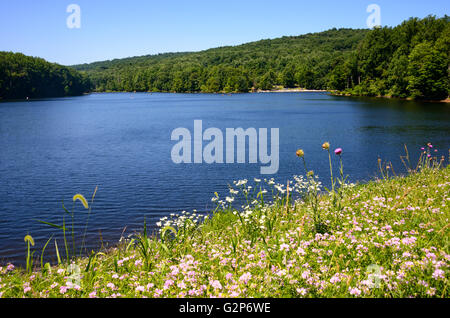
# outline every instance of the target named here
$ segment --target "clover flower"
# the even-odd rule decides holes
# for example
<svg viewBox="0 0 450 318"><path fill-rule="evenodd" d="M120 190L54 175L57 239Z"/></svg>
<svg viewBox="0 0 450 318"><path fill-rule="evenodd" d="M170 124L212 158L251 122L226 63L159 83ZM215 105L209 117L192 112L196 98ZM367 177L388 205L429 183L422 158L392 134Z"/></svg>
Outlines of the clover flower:
<svg viewBox="0 0 450 318"><path fill-rule="evenodd" d="M357 288L351 288L350 286L349 291L349 293L352 295L358 296L361 295L361 290L360 290Z"/></svg>
<svg viewBox="0 0 450 318"><path fill-rule="evenodd" d="M145 287L140 285L141 286L137 286L135 290L137 291L135 292L144 292L145 291Z"/></svg>
<svg viewBox="0 0 450 318"><path fill-rule="evenodd" d="M211 281L211 285L213 288L221 290L222 289L222 285L221 284L218 280L214 280L212 283Z"/></svg>
<svg viewBox="0 0 450 318"><path fill-rule="evenodd" d="M247 273L244 274L240 276L239 281L244 283L245 284L249 283L248 282L252 277L252 275L251 274L247 272Z"/></svg>

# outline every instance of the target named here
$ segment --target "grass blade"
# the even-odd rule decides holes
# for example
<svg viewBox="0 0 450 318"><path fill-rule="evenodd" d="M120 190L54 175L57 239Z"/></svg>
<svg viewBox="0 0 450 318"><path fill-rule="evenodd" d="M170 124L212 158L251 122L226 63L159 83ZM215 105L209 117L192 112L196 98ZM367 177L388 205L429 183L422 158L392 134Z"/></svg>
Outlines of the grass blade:
<svg viewBox="0 0 450 318"><path fill-rule="evenodd" d="M44 268L43 263L44 254L45 250L51 239L52 239L54 235L52 235L48 240L44 246L42 250L41 257L41 269L43 269Z"/></svg>
<svg viewBox="0 0 450 318"><path fill-rule="evenodd" d="M55 240L55 245L56 253L58 264L59 265L62 263L61 260L59 251L56 239Z"/></svg>
<svg viewBox="0 0 450 318"><path fill-rule="evenodd" d="M43 224L49 225L49 226L57 228L63 230L65 230L65 227L64 226L60 226L49 222L47 222L40 220L35 220Z"/></svg>

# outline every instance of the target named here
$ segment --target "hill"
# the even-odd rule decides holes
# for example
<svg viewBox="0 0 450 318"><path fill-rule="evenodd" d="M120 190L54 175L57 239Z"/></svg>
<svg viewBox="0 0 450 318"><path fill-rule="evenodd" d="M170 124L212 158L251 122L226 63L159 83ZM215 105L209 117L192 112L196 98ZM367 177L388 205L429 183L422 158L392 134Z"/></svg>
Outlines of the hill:
<svg viewBox="0 0 450 318"><path fill-rule="evenodd" d="M20 53L4 52L0 52L0 99L14 99L40 97L56 97L80 95L91 90L91 85L89 79L75 70L71 68L48 62L43 59L34 57L26 56Z"/></svg>
<svg viewBox="0 0 450 318"><path fill-rule="evenodd" d="M96 91L210 92L247 92L258 89L269 90L276 86L282 86L286 88L299 87L310 89L333 90L348 95L383 96L419 99L447 99L449 90L449 77L450 27L448 15L441 18L429 16L423 19L412 18L395 27L385 27L372 30L334 29L322 32L254 42L236 46L223 47L197 52L171 53L128 58L73 66L74 68L87 74L94 84Z"/></svg>
<svg viewBox="0 0 450 318"><path fill-rule="evenodd" d="M116 91L187 92L246 92L258 90L270 90L275 87L329 90L346 95L381 96L420 99L441 100L449 97L450 35L449 16L440 18L429 16L423 19L412 18L395 27L385 27L372 30L356 29L333 29L323 32L258 41L236 46L226 46L198 52L169 53L111 60L67 67L50 63L38 58L28 57L20 53L0 52L0 99L76 95L92 90L100 92Z"/></svg>
<svg viewBox="0 0 450 318"><path fill-rule="evenodd" d="M252 88L270 89L275 85L282 85L286 87L294 87L298 85L309 88L323 89L327 88L327 74L333 69L335 61L355 51L359 42L364 38L369 30L334 29L324 32L253 42L241 45L216 48L198 52L171 53L130 58L72 66L77 70L85 72L92 79L97 91L139 91L210 92L247 92Z"/></svg>
<svg viewBox="0 0 450 318"><path fill-rule="evenodd" d="M445 99L449 96L450 36L450 25L448 16L439 19L431 15L423 19L412 18L393 28L386 27L372 30L367 35L350 58L343 59L332 72L331 77L330 87L335 89L342 90L347 94L354 95L379 96L438 100Z"/></svg>

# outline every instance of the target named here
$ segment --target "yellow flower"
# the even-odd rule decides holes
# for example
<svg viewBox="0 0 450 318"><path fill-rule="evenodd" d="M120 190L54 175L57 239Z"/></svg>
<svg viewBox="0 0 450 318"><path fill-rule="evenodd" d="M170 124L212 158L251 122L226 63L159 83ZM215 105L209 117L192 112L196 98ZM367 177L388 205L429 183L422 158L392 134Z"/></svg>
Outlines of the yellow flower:
<svg viewBox="0 0 450 318"><path fill-rule="evenodd" d="M329 150L330 145L329 142L325 142L322 146L323 149L325 150Z"/></svg>
<svg viewBox="0 0 450 318"><path fill-rule="evenodd" d="M297 150L296 155L300 158L302 158L304 155L304 151L302 149L298 149L300 150Z"/></svg>

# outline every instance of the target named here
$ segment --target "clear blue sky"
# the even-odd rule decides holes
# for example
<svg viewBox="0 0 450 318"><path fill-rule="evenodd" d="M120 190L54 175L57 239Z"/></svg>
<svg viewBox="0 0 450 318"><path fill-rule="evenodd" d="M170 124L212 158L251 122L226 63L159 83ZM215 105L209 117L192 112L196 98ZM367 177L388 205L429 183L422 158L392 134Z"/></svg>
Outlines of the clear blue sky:
<svg viewBox="0 0 450 318"><path fill-rule="evenodd" d="M365 11L368 5L374 3L381 7L381 25L395 26L411 16L422 17L431 14L439 16L450 15L450 1L446 0L340 0L288 0L284 1L250 0L229 0L225 1L205 0L130 0L124 1L98 0L0 0L0 51L12 51L45 58L50 61L68 65L108 59L176 51L196 51L219 46L240 44L256 40L321 31L336 27L366 28L366 21L369 14ZM66 20L69 15L66 11L68 4L78 4L81 9L81 29L69 29L66 24Z"/></svg>

